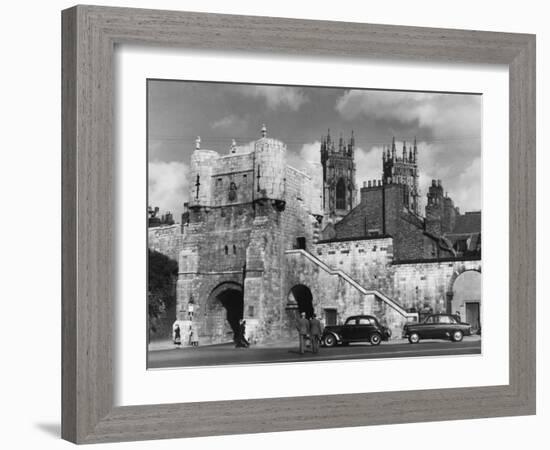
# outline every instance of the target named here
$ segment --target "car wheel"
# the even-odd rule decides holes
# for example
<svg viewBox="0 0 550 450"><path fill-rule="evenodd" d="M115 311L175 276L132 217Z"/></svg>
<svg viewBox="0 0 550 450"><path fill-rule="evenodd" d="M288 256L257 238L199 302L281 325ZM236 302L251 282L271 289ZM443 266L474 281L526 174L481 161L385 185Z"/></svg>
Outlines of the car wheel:
<svg viewBox="0 0 550 450"><path fill-rule="evenodd" d="M413 333L409 335L408 339L411 344L415 344L419 342L420 340L420 336L417 334L419 333Z"/></svg>
<svg viewBox="0 0 550 450"><path fill-rule="evenodd" d="M381 335L378 333L373 333L370 337L370 343L375 346L379 345L381 341Z"/></svg>
<svg viewBox="0 0 550 450"><path fill-rule="evenodd" d="M454 332L452 336L452 340L455 342L459 342L462 341L463 337L463 332L459 330L458 330Z"/></svg>
<svg viewBox="0 0 550 450"><path fill-rule="evenodd" d="M332 347L336 345L336 338L332 335L327 335L323 340L324 346L328 347Z"/></svg>

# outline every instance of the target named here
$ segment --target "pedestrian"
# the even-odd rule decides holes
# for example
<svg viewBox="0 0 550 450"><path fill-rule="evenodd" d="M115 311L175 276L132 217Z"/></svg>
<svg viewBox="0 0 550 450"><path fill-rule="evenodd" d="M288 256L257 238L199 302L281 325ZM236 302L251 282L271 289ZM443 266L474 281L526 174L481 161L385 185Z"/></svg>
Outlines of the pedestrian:
<svg viewBox="0 0 550 450"><path fill-rule="evenodd" d="M250 344L249 345L249 341L246 338L246 321L243 319L241 319L240 322L240 339L242 346L248 348Z"/></svg>
<svg viewBox="0 0 550 450"><path fill-rule="evenodd" d="M191 346L196 347L200 346L199 345L199 339L198 330L195 324L192 324L190 328L190 340Z"/></svg>
<svg viewBox="0 0 550 450"><path fill-rule="evenodd" d="M323 328L321 322L317 318L315 313L313 313L309 323L310 333L311 338L312 352L316 355L319 351L319 346L321 337L323 332Z"/></svg>
<svg viewBox="0 0 550 450"><path fill-rule="evenodd" d="M308 336L309 332L310 323L306 318L305 312L302 312L299 318L296 323L296 328L298 332L299 336L299 350L300 354L304 354L305 342Z"/></svg>
<svg viewBox="0 0 550 450"><path fill-rule="evenodd" d="M178 346L182 345L181 344L181 332L180 328L178 324L175 324L173 331L173 343Z"/></svg>

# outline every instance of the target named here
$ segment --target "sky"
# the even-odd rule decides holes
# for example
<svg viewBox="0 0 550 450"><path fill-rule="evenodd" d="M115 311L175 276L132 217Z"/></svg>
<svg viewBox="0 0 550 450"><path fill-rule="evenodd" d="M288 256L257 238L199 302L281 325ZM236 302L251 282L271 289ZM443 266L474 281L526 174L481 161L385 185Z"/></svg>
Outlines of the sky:
<svg viewBox="0 0 550 450"><path fill-rule="evenodd" d="M366 180L380 179L382 170L382 149L395 137L399 156L404 140L409 147L416 136L418 149L422 213L425 204L427 191L432 179L441 179L444 189L462 211L481 210L481 128L482 96L474 94L422 92L291 86L257 85L163 80L148 80L148 130L149 204L160 208L161 212L171 211L178 218L189 195L189 164L197 136L201 136L201 148L228 154L233 138L239 146L247 146L261 137L261 124L266 123L268 136L283 141L287 146L287 158L290 165L301 169L307 160L320 161L320 140L330 127L331 136L348 138L353 129L356 143L356 182L359 189Z"/></svg>

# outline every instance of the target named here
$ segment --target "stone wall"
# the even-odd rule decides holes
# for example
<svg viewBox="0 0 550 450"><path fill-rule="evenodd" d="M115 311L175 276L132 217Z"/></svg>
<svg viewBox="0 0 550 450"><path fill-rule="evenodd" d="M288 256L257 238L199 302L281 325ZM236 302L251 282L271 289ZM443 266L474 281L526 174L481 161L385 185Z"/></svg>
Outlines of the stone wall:
<svg viewBox="0 0 550 450"><path fill-rule="evenodd" d="M159 252L167 256L176 261L178 261L180 252L182 248L183 238L181 231L181 224L175 224L168 226L163 226L148 228L148 248Z"/></svg>
<svg viewBox="0 0 550 450"><path fill-rule="evenodd" d="M407 312L376 289L367 288L349 276L341 267L350 266L342 261L337 269L326 265L321 261L301 250L287 252L286 256L287 268L287 286L288 290L297 285L302 285L307 287L311 293L314 312L326 323L327 310L332 310L336 312L337 323L343 323L349 316L361 314L375 315L383 324L389 327L394 337L399 337L404 324L411 318ZM372 258L358 251L356 256L360 266L367 266L371 263L378 264L377 257ZM288 335L295 334L294 327L295 314L287 314L285 326ZM336 260L342 258L335 253L329 249L329 256ZM346 254L342 259L352 259L353 257ZM364 267L367 273L368 268Z"/></svg>
<svg viewBox="0 0 550 450"><path fill-rule="evenodd" d="M393 240L389 238L373 238L350 241L338 241L319 243L314 246L313 255L334 269L343 271L367 289L377 289L383 292L391 292L393 285L393 279L391 271L393 258Z"/></svg>
<svg viewBox="0 0 550 450"><path fill-rule="evenodd" d="M468 260L466 261L452 261L430 262L411 264L397 264L393 265L394 288L392 294L405 308L415 308L419 310L426 306L431 307L434 312L446 312L448 296L452 291L454 279L463 271L474 270L481 272L482 266L481 260Z"/></svg>
<svg viewBox="0 0 550 450"><path fill-rule="evenodd" d="M392 329L394 337L398 337L406 318L388 302L384 302L380 297L384 295L407 311L455 312L449 302L452 298L454 280L463 272L471 270L481 272L481 260L425 262L410 264L402 264L393 262L393 243L391 238L321 243L314 245L313 256L326 265L330 270L323 270L322 264L317 264L302 254L295 252L287 255L287 291L297 284L303 284L309 288L313 296L313 306L322 316L325 309L336 309L339 320L344 320L347 316L357 314L372 314L388 324ZM341 276L333 273L340 270L367 291L379 291L381 296L368 297L360 294L359 290Z"/></svg>
<svg viewBox="0 0 550 450"><path fill-rule="evenodd" d="M231 331L226 325L223 311L211 294L215 288L225 283L232 283L240 286L242 291L245 265L247 261L247 250L250 243L255 211L250 204L207 208L191 207L189 214L189 224L186 229L182 247L179 257L179 275L177 287L177 320L186 320L191 303L194 309L193 314L203 343L230 341Z"/></svg>
<svg viewBox="0 0 550 450"><path fill-rule="evenodd" d="M232 154L219 157L216 162L213 168L210 182L212 186L211 190L212 194L211 204L214 206L220 206L228 204L233 204L248 203L252 201L254 194L254 177L253 156L250 152L246 154Z"/></svg>

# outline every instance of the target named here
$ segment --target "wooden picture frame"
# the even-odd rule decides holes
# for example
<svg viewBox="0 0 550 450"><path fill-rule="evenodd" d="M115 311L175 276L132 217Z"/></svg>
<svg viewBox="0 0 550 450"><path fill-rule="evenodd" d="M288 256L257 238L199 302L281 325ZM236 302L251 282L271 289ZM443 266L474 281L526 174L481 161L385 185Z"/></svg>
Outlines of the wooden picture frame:
<svg viewBox="0 0 550 450"><path fill-rule="evenodd" d="M248 433L535 414L535 35L519 34L228 15L87 6L76 6L62 12L62 176L63 235L62 258L62 437L76 443L87 443ZM248 400L113 407L113 351L114 267L112 251L114 237L113 216L113 54L115 45L126 43L205 49L252 51L268 54L303 54L339 57L403 59L420 61L504 64L509 68L510 205L509 350L509 385L494 386ZM228 414L236 408L239 415Z"/></svg>

